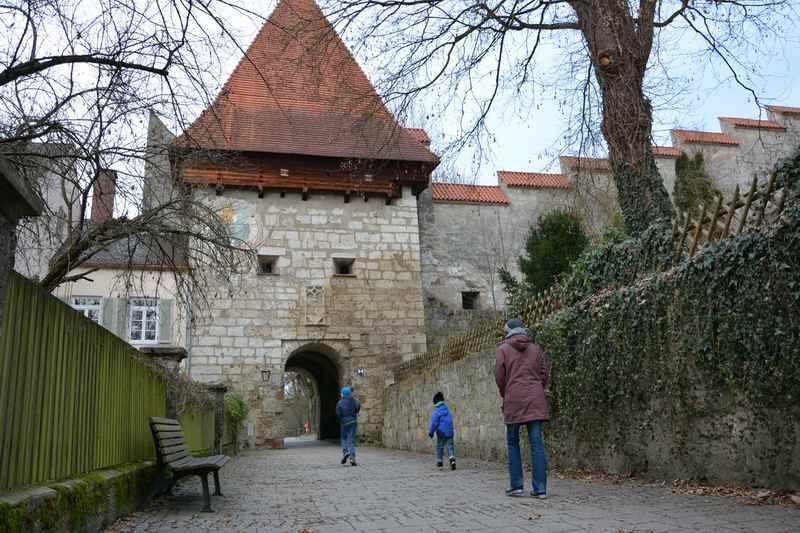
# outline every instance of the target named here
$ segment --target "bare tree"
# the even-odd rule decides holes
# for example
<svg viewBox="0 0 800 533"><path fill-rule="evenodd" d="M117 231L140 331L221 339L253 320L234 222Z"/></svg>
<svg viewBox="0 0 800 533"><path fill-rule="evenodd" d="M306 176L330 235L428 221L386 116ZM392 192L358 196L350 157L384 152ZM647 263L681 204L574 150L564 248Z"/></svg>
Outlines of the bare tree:
<svg viewBox="0 0 800 533"><path fill-rule="evenodd" d="M216 88L208 82L223 70L227 50L240 51L224 17L249 12L232 2L112 0L79 0L75 2L12 0L0 0L0 145L0 151L18 167L46 202L46 214L21 226L19 243L23 262L47 290L91 274L81 267L111 253L116 261L131 266L129 284L134 280L136 262L144 256L150 270L172 270L185 278L178 288L203 287L195 278L212 273L226 275L248 263L250 250L245 238L238 237L226 213L200 200L191 188L174 184L167 145L172 135L161 135L161 142L145 146L149 112L157 108L176 128L186 127L185 111L206 107Z"/></svg>
<svg viewBox="0 0 800 533"><path fill-rule="evenodd" d="M661 71L664 80L670 78L669 54L664 49L677 50L695 61L712 59L720 62L736 82L747 88L747 76L756 62L746 59L767 43L784 37L782 27L789 35L798 17L790 0L441 0L336 0L327 5L327 11L341 31L349 32L360 53L377 60L381 64L379 88L396 109L401 109L422 92L433 92L455 108L454 115L473 117L455 142L458 147L490 137L485 120L501 98L504 89L511 89L517 101L548 83L540 80L547 56L559 53L562 60L555 60L563 81L578 96L577 119L590 132L598 122L604 138L624 220L630 230L638 233L653 223L671 219L670 201L659 177L652 155L652 96L661 96L658 86L647 86L653 71ZM591 101L599 96L600 114L592 114Z"/></svg>

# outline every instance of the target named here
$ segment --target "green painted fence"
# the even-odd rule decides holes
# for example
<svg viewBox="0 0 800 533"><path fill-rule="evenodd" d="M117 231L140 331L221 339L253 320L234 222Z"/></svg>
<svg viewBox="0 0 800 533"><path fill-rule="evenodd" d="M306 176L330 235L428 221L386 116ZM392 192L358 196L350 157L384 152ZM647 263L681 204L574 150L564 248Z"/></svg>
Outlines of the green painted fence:
<svg viewBox="0 0 800 533"><path fill-rule="evenodd" d="M148 424L148 416L163 416L165 407L165 384L163 379L136 359L137 350L17 274L11 273L6 298L4 330L0 339L0 490L78 475L92 470L154 457L153 443Z"/></svg>
<svg viewBox="0 0 800 533"><path fill-rule="evenodd" d="M214 451L215 423L215 417L213 409L191 409L186 412L179 415L179 420L183 428L187 448L192 455L200 456L209 455L216 452Z"/></svg>

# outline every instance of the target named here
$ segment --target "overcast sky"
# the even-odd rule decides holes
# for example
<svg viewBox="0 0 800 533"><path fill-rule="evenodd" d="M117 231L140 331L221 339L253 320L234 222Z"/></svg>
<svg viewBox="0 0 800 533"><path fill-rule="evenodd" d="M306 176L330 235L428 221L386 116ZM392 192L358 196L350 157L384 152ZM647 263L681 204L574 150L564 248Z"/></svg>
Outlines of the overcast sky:
<svg viewBox="0 0 800 533"><path fill-rule="evenodd" d="M569 153L575 151L565 147L562 138L567 122L567 117L552 95L537 96L535 107L524 118L509 105L498 106L490 117L489 124L493 137L488 158L474 163L474 150L466 149L455 159L451 158L441 169L446 173L459 174L468 181L486 184L496 184L495 170L540 171L558 171L557 158L560 153ZM669 109L657 110L654 116L653 134L658 144L670 145L669 130L675 127L713 131L719 131L718 116L759 117L759 110L749 93L734 83L727 72L708 61L684 60L676 53L668 52L671 62L670 73L682 78L691 80L690 89L677 97ZM762 104L774 104L800 107L800 49L795 42L789 42L779 50L769 50L757 58L760 71L754 82ZM262 19L233 15L229 19L231 29L245 50L262 24ZM403 126L425 127L435 133L434 144L445 144L450 134L446 125L423 123L407 123ZM224 67L224 79L238 62L241 54L235 52ZM255 8L264 16L268 16L276 4L273 0ZM374 80L374 70L361 59L362 65L369 76ZM553 66L563 59L555 55L549 59ZM216 81L221 85L225 79Z"/></svg>

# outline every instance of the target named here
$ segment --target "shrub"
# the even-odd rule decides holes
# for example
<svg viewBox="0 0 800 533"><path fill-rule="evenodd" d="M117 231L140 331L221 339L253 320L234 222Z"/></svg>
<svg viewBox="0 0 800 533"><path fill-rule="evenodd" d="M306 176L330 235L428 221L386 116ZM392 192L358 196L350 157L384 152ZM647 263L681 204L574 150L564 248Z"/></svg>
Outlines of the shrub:
<svg viewBox="0 0 800 533"><path fill-rule="evenodd" d="M583 251L588 244L588 240L581 226L579 218L571 213L557 210L540 217L536 226L532 226L527 237L525 255L519 257L519 267L523 277L523 282L530 287L532 292L540 292L549 288L557 279Z"/></svg>
<svg viewBox="0 0 800 533"><path fill-rule="evenodd" d="M683 152L676 161L675 165L676 179L673 194L673 199L676 206L681 212L694 212L698 210L700 205L711 206L721 193L714 187L705 169L703 154L698 152L692 159Z"/></svg>

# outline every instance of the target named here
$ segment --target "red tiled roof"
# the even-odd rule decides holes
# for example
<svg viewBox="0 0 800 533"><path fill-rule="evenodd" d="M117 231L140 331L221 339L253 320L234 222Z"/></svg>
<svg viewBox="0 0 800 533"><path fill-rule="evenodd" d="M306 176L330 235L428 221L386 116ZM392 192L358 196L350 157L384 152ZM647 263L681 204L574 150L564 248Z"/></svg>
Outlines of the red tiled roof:
<svg viewBox="0 0 800 533"><path fill-rule="evenodd" d="M772 105L765 106L770 111L777 113L786 114L800 114L800 107L792 107Z"/></svg>
<svg viewBox="0 0 800 533"><path fill-rule="evenodd" d="M498 186L469 185L450 183L431 183L433 201L444 202L454 202L495 204L507 205L510 203L508 198Z"/></svg>
<svg viewBox="0 0 800 533"><path fill-rule="evenodd" d="M431 141L430 137L424 129L420 128L404 128L406 132L410 134L421 143L426 146L430 145Z"/></svg>
<svg viewBox="0 0 800 533"><path fill-rule="evenodd" d="M211 106L175 141L176 146L190 149L227 150L349 158L413 161L435 163L439 160L410 133L399 126L352 55L313 0L280 0Z"/></svg>
<svg viewBox="0 0 800 533"><path fill-rule="evenodd" d="M708 144L739 145L738 141L727 135L722 133L674 129L670 133L686 142Z"/></svg>
<svg viewBox="0 0 800 533"><path fill-rule="evenodd" d="M724 123L730 124L736 127L756 129L767 129L784 130L787 128L776 122L768 120L761 120L744 118L728 117L719 117L719 120Z"/></svg>
<svg viewBox="0 0 800 533"><path fill-rule="evenodd" d="M681 151L677 148L664 146L652 146L652 152L654 157L673 157L677 158L681 155Z"/></svg>
<svg viewBox="0 0 800 533"><path fill-rule="evenodd" d="M511 187L540 188L551 188L560 189L571 188L572 184L566 175L560 174L538 173L526 172L504 171L497 171L498 178Z"/></svg>
<svg viewBox="0 0 800 533"><path fill-rule="evenodd" d="M571 167L592 170L610 170L610 164L607 158L592 158L568 156L561 156L560 159L561 163Z"/></svg>

